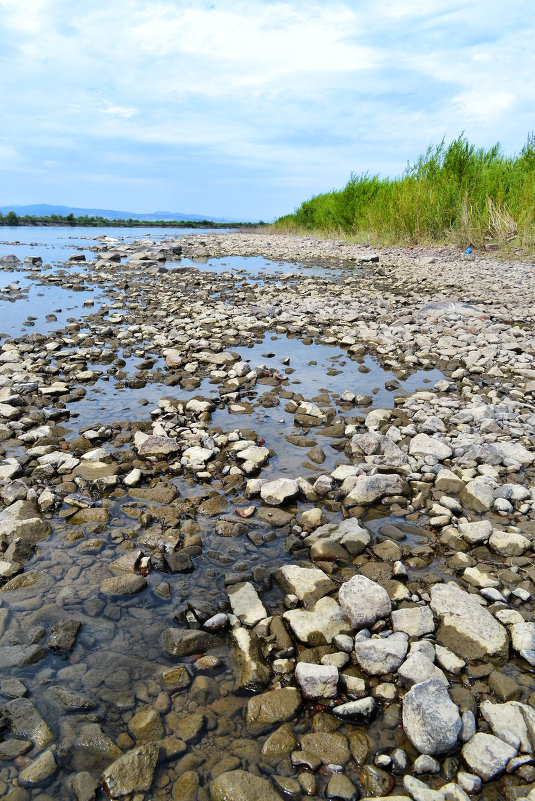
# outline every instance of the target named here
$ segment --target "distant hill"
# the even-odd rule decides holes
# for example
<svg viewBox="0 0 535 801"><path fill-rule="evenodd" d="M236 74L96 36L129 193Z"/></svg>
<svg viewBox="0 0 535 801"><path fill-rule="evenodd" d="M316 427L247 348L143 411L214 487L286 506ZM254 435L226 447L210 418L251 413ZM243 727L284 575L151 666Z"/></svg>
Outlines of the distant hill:
<svg viewBox="0 0 535 801"><path fill-rule="evenodd" d="M49 216L53 215L66 216L72 214L76 217L84 216L95 217L102 217L108 219L133 219L143 221L198 221L209 220L215 222L237 222L239 221L205 215L189 214L161 211L157 211L153 213L141 213L126 211L103 209L82 208L44 204L34 204L32 205L14 205L0 206L0 214L7 214L10 210L22 217L26 215L43 216Z"/></svg>

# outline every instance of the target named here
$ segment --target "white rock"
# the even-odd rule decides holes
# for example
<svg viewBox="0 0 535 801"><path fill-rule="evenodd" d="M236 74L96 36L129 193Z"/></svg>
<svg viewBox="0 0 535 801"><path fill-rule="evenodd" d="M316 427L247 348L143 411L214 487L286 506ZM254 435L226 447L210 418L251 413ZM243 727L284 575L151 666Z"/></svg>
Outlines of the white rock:
<svg viewBox="0 0 535 801"><path fill-rule="evenodd" d="M339 600L341 608L354 629L360 629L371 626L380 619L388 617L392 607L390 599L385 589L375 582L362 575L356 575L342 584L339 591Z"/></svg>
<svg viewBox="0 0 535 801"><path fill-rule="evenodd" d="M232 585L227 588L227 591L233 613L245 624L249 626L253 626L261 620L267 617L267 612L254 587L250 582L244 582Z"/></svg>
<svg viewBox="0 0 535 801"><path fill-rule="evenodd" d="M299 487L298 482L292 479L281 478L273 481L268 481L262 484L260 491L260 496L265 503L276 506L281 505L295 498L299 492Z"/></svg>
<svg viewBox="0 0 535 801"><path fill-rule="evenodd" d="M337 687L339 675L336 667L332 666L311 664L303 662L299 662L296 667L295 672L296 681L299 685L304 697L312 699L315 698L328 698L335 697L337 693Z"/></svg>
<svg viewBox="0 0 535 801"><path fill-rule="evenodd" d="M435 629L434 619L431 609L427 606L400 609L392 612L392 622L394 631L401 631L406 633L411 637L420 637L426 634L433 633Z"/></svg>
<svg viewBox="0 0 535 801"><path fill-rule="evenodd" d="M409 450L410 455L428 456L429 455L433 456L439 461L449 458L453 452L449 444L444 439L436 437L432 437L421 432L411 439Z"/></svg>
<svg viewBox="0 0 535 801"><path fill-rule="evenodd" d="M478 732L463 746L462 753L464 759L470 770L477 774L484 781L489 781L498 776L504 771L509 760L516 756L517 750L493 735Z"/></svg>

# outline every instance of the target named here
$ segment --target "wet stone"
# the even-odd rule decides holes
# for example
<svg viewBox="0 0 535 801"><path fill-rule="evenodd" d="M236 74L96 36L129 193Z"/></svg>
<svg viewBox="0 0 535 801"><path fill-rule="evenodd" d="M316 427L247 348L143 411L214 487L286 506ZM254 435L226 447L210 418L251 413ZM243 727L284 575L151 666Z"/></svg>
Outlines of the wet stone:
<svg viewBox="0 0 535 801"><path fill-rule="evenodd" d="M146 579L139 575L130 575L126 574L105 579L102 582L100 588L101 593L112 596L119 596L135 594L145 589L147 585Z"/></svg>
<svg viewBox="0 0 535 801"><path fill-rule="evenodd" d="M292 719L301 705L301 700L298 691L294 688L283 688L259 695L250 699L247 705L246 718L246 723L248 727L257 731L262 731L278 723L286 722Z"/></svg>
<svg viewBox="0 0 535 801"><path fill-rule="evenodd" d="M197 653L201 653L212 648L217 648L223 644L219 638L209 633L193 629L167 628L163 634L163 647L166 653L175 657L182 657Z"/></svg>
<svg viewBox="0 0 535 801"><path fill-rule="evenodd" d="M221 774L210 783L210 801L280 801L281 797L268 780L254 774L241 770L237 770Z"/></svg>
<svg viewBox="0 0 535 801"><path fill-rule="evenodd" d="M159 746L154 743L147 743L128 752L115 761L102 773L101 782L107 795L112 799L121 798L132 793L148 791L152 784L159 753Z"/></svg>

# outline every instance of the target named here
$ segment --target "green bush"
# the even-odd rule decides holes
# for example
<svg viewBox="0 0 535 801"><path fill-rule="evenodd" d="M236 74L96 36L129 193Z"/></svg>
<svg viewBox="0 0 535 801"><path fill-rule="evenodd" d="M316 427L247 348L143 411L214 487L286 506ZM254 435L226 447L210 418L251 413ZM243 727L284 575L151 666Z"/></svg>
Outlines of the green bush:
<svg viewBox="0 0 535 801"><path fill-rule="evenodd" d="M366 173L359 175L352 174L344 189L317 195L301 204L294 214L282 217L273 224L276 229L292 231L303 230L345 235L385 242L424 242L453 241L459 244L480 246L488 241L507 242L515 241L524 245L531 245L535 238L535 137L531 134L520 154L515 156L504 156L498 143L489 149L477 148L462 135L446 146L444 140L437 146L429 146L413 165L408 164L402 176L396 179L385 179Z"/></svg>

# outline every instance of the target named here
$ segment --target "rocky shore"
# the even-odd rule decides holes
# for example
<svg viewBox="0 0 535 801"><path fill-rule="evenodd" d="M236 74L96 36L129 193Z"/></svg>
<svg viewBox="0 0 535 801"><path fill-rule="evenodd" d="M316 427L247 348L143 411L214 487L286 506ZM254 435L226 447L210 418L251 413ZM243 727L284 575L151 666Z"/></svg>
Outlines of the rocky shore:
<svg viewBox="0 0 535 801"><path fill-rule="evenodd" d="M416 801L535 798L535 336L535 269L532 263L499 260L449 249L376 249L332 241L266 233L217 233L132 242L99 236L58 265L44 265L41 257L0 256L0 308L17 307L36 287L44 298L59 287L79 294L79 306L63 327L53 327L59 311L47 308L45 332L33 314L14 336L0 336L0 795L10 801L105 798L160 801L265 801L409 796Z"/></svg>

